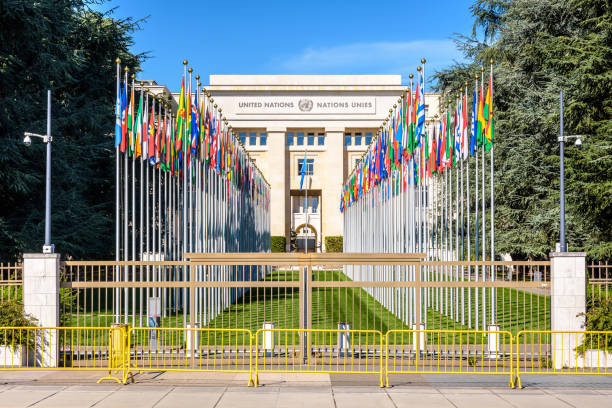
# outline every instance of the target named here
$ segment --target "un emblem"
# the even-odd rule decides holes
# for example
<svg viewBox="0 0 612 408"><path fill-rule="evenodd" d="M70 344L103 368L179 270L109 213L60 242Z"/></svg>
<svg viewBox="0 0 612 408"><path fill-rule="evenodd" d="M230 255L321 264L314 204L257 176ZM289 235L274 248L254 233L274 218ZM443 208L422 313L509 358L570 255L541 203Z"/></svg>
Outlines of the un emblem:
<svg viewBox="0 0 612 408"><path fill-rule="evenodd" d="M298 105L299 109L303 112L308 112L312 110L313 106L313 101L309 99L301 99L298 103Z"/></svg>

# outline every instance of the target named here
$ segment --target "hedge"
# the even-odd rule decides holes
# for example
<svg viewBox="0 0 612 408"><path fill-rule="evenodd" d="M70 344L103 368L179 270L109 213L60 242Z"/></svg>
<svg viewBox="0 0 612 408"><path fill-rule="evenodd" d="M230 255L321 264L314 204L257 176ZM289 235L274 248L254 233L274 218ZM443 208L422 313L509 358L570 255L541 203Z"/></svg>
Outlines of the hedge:
<svg viewBox="0 0 612 408"><path fill-rule="evenodd" d="M325 238L325 242L326 252L343 252L343 236L326 236Z"/></svg>
<svg viewBox="0 0 612 408"><path fill-rule="evenodd" d="M286 252L286 237L284 236L271 236L271 252Z"/></svg>

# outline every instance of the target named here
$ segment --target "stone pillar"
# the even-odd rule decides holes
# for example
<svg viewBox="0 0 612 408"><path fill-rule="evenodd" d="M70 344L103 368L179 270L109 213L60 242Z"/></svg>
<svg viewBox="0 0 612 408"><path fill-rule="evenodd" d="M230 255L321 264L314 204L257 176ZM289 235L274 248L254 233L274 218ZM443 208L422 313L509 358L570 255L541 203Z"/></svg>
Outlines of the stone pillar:
<svg viewBox="0 0 612 408"><path fill-rule="evenodd" d="M58 327L60 323L59 316L60 304L59 300L60 282L60 254L53 254L32 253L23 255L23 299L25 313L37 319L37 326L44 327ZM36 366L47 367L57 367L58 363L57 330L39 330L37 334Z"/></svg>
<svg viewBox="0 0 612 408"><path fill-rule="evenodd" d="M266 129L268 136L268 171L265 175L271 186L270 198L271 232L271 236L287 236L287 245L289 245L289 240L286 231L286 202L288 194L286 190L286 178L285 176L287 171L285 162L286 150L286 138L285 134L286 128L282 127L270 127Z"/></svg>
<svg viewBox="0 0 612 408"><path fill-rule="evenodd" d="M584 318L576 315L586 312L586 254L582 252L554 252L549 254L551 261L551 331L579 331L584 330ZM582 336L568 333L562 334L552 334L551 341L554 369L575 366L577 361L575 348L582 343Z"/></svg>
<svg viewBox="0 0 612 408"><path fill-rule="evenodd" d="M325 179L323 185L321 204L321 239L324 246L324 236L339 236L343 235L343 218L339 210L339 204L342 187L344 181L343 176L344 157L343 153L344 143L344 127L325 127L326 139L326 153L325 168L321 168L321 173Z"/></svg>

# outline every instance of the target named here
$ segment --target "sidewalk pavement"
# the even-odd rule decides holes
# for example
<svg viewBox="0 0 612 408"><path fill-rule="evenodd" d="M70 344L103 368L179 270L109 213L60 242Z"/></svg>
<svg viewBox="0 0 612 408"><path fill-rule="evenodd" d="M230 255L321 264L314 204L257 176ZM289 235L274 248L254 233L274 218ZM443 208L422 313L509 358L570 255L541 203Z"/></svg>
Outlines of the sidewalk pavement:
<svg viewBox="0 0 612 408"><path fill-rule="evenodd" d="M305 374L260 374L260 388L247 387L248 376L240 374L170 372L156 372L136 374L136 384L120 385L109 382L98 384L94 383L106 373L99 372L37 371L0 371L0 407L181 407L238 407L242 408L303 407L390 407L532 407L536 408L559 407L612 407L612 377L598 376L526 376L523 380L524 390L512 389L506 386L507 377L498 376L407 375L390 377L393 386L389 388L378 388L377 376L365 375Z"/></svg>

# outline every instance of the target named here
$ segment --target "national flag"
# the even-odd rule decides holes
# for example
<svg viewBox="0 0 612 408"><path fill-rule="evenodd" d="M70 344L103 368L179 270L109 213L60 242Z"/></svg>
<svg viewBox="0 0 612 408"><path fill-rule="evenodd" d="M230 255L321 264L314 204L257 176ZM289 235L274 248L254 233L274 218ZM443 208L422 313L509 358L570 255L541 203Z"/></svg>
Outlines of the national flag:
<svg viewBox="0 0 612 408"><path fill-rule="evenodd" d="M127 124L127 81L122 90L121 103L121 151L124 152L126 151L127 139L127 133L128 129Z"/></svg>
<svg viewBox="0 0 612 408"><path fill-rule="evenodd" d="M425 128L425 113L424 82L424 72L421 72L421 79L420 83L421 84L417 83L418 93L418 104L416 107L417 111L416 114L417 118L416 125L416 143L420 145L420 139L423 134L424 136Z"/></svg>
<svg viewBox="0 0 612 408"><path fill-rule="evenodd" d="M481 83L477 117L477 142L478 146L482 146L484 133L485 121L483 114L484 109L483 92L483 85L481 81Z"/></svg>
<svg viewBox="0 0 612 408"><path fill-rule="evenodd" d="M121 119L121 115L122 87L120 84L117 90L115 116L116 116L115 137L115 148L120 147L122 139ZM121 151L124 152L124 150Z"/></svg>
<svg viewBox="0 0 612 408"><path fill-rule="evenodd" d="M485 147L485 151L489 151L492 145L493 141L493 131L492 92L492 86L493 78L491 72L490 76L486 98L483 113L483 117L485 120L484 143Z"/></svg>
<svg viewBox="0 0 612 408"><path fill-rule="evenodd" d="M300 183L300 191L302 190L306 172L306 165L307 161L306 150L305 151L304 157L302 165L300 172L301 174Z"/></svg>
<svg viewBox="0 0 612 408"><path fill-rule="evenodd" d="M148 142L148 149L147 156L149 160L150 165L155 165L155 145L156 133L155 124L156 120L155 115L155 101L153 98L153 102L151 105L151 111L149 127Z"/></svg>
<svg viewBox="0 0 612 408"><path fill-rule="evenodd" d="M141 141L143 130L142 126L143 118L142 119L143 113L143 99L141 93L139 104L136 120L135 133L134 140L133 153L136 158L140 157L141 153Z"/></svg>
<svg viewBox="0 0 612 408"><path fill-rule="evenodd" d="M131 155L133 151L133 142L132 140L134 132L134 93L134 89L132 86L130 97L127 114L127 124L128 126L127 137L129 140L129 144L126 140L127 150L128 148L128 154Z"/></svg>
<svg viewBox="0 0 612 408"><path fill-rule="evenodd" d="M478 123L477 118L477 92L475 87L473 95L472 114L472 121L470 143L470 155L474 157L477 140Z"/></svg>

